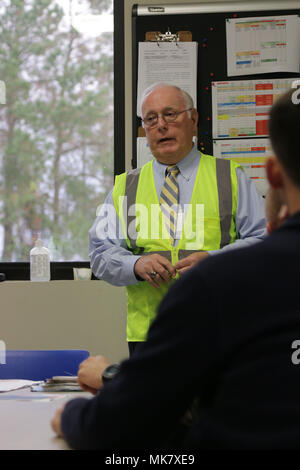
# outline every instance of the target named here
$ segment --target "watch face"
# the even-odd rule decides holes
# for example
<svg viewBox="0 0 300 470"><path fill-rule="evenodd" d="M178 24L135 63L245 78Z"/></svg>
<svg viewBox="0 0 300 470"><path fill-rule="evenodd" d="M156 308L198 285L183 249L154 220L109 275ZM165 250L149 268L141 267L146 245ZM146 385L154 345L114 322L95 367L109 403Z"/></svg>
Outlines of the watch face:
<svg viewBox="0 0 300 470"><path fill-rule="evenodd" d="M102 375L103 382L111 379L119 372L119 368L120 368L119 364L111 364L113 365L109 365L104 371Z"/></svg>

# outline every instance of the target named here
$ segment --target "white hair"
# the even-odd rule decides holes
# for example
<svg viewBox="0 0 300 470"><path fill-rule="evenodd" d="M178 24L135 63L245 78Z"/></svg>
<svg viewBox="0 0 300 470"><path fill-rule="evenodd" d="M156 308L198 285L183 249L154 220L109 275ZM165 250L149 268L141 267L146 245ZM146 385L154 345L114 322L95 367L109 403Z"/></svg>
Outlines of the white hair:
<svg viewBox="0 0 300 470"><path fill-rule="evenodd" d="M194 108L193 98L185 91L179 87L175 85L161 82L158 82L151 85L147 88L144 91L141 97L141 111L144 102L147 97L154 91L160 88L169 87L173 88L179 92L180 92L182 96L187 107L188 108ZM188 114L189 118L191 117L191 113L189 110Z"/></svg>

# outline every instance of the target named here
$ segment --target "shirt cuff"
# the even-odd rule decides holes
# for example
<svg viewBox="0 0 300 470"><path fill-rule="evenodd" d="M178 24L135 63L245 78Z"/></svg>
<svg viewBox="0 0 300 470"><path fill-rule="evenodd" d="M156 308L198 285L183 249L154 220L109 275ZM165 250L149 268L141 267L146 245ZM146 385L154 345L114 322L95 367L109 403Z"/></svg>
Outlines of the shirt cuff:
<svg viewBox="0 0 300 470"><path fill-rule="evenodd" d="M134 255L127 258L129 259L126 261L126 265L124 267L124 274L125 276L128 280L128 284L135 284L137 285L139 281L144 281L143 279L136 276L134 270L135 263L136 263L141 256L138 256Z"/></svg>

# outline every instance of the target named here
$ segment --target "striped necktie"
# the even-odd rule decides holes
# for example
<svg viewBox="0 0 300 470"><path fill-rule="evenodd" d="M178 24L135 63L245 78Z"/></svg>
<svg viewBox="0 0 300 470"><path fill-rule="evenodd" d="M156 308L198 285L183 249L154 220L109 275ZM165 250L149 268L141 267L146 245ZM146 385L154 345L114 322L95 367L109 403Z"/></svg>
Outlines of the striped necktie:
<svg viewBox="0 0 300 470"><path fill-rule="evenodd" d="M174 242L176 232L177 216L178 211L179 195L179 189L177 179L177 175L180 171L176 165L171 165L167 167L165 180L161 191L160 200L160 204L171 239L172 246Z"/></svg>

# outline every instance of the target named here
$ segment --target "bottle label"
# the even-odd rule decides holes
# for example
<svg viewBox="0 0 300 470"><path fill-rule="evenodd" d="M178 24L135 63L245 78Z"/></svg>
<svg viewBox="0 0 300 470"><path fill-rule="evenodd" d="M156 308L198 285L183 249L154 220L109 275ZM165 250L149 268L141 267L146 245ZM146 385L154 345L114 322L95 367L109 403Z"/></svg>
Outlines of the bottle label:
<svg viewBox="0 0 300 470"><path fill-rule="evenodd" d="M43 277L48 275L50 266L49 265L49 258L47 254L38 254L36 255L31 255L31 277Z"/></svg>

